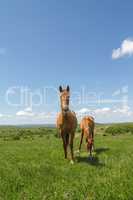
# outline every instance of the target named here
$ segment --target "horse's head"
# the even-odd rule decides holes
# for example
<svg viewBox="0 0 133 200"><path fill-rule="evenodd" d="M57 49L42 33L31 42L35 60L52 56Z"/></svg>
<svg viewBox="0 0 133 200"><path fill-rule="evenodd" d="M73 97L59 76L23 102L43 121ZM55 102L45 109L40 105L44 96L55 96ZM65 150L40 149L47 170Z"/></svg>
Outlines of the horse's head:
<svg viewBox="0 0 133 200"><path fill-rule="evenodd" d="M60 95L61 107L61 108L63 112L65 112L69 111L69 103L70 93L70 89L68 85L66 89L62 89L61 85L59 88Z"/></svg>

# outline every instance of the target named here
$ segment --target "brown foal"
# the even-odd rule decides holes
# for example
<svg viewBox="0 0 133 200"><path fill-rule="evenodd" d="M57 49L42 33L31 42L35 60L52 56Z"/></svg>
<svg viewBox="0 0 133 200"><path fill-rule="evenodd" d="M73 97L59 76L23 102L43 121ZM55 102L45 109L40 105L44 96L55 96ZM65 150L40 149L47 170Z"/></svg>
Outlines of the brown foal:
<svg viewBox="0 0 133 200"><path fill-rule="evenodd" d="M83 140L83 136L85 136L87 145L87 150L90 154L91 157L92 155L92 150L94 147L94 126L95 128L94 118L90 116L88 116L84 117L81 121L80 125L81 131L81 138L79 147L79 151L81 150L82 140Z"/></svg>
<svg viewBox="0 0 133 200"><path fill-rule="evenodd" d="M68 85L66 89L62 89L61 85L59 88L60 95L61 111L58 115L57 118L57 127L59 130L60 136L62 137L63 145L64 150L65 158L67 158L67 150L69 145L70 147L71 159L71 163L75 162L74 161L73 148L73 143L75 132L77 125L77 119L75 113L69 110L69 106L70 90L69 86Z"/></svg>

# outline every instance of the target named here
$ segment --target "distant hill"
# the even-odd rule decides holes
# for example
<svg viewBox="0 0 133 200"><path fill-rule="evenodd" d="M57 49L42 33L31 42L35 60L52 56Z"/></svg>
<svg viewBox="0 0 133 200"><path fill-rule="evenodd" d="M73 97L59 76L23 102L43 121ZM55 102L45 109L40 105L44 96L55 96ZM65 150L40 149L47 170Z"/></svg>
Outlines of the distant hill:
<svg viewBox="0 0 133 200"><path fill-rule="evenodd" d="M21 125L15 125L15 127L29 128L32 128L30 127L34 128L35 126L35 128L40 127L53 128L55 128L55 124L23 124Z"/></svg>
<svg viewBox="0 0 133 200"><path fill-rule="evenodd" d="M17 125L0 125L0 128L16 128L14 127L23 128L37 128L42 127L51 128L55 128L55 124L19 124Z"/></svg>

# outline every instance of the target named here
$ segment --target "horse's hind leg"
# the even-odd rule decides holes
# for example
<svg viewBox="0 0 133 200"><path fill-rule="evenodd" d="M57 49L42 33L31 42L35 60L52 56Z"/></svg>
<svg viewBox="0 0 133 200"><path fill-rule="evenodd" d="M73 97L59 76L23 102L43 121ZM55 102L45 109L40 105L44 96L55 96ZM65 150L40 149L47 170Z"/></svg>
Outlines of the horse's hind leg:
<svg viewBox="0 0 133 200"><path fill-rule="evenodd" d="M82 131L84 130L82 130L80 143L79 148L79 152L80 152L83 139L84 132Z"/></svg>
<svg viewBox="0 0 133 200"><path fill-rule="evenodd" d="M94 138L94 129L93 127L92 134L93 143L92 146L92 151L94 152L95 151Z"/></svg>

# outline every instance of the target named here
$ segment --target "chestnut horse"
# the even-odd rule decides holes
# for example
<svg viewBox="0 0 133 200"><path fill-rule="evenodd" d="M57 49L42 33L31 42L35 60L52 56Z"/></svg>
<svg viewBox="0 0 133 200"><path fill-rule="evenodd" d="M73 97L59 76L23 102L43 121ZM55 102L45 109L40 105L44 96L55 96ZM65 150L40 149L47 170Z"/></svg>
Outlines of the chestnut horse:
<svg viewBox="0 0 133 200"><path fill-rule="evenodd" d="M69 111L69 107L70 89L68 85L66 89L62 89L61 85L59 88L60 96L61 112L58 114L57 119L57 128L59 129L59 133L62 138L63 142L63 146L64 150L65 158L67 158L67 153L68 145L70 146L71 160L72 165L74 162L73 147L73 143L75 132L77 125L77 119L75 113L70 110Z"/></svg>
<svg viewBox="0 0 133 200"><path fill-rule="evenodd" d="M87 151L89 151L91 157L92 155L92 150L94 147L94 126L95 128L94 118L90 116L88 116L84 117L81 121L80 125L81 131L81 138L79 147L79 151L80 153L83 137L84 136L85 136L87 145Z"/></svg>

